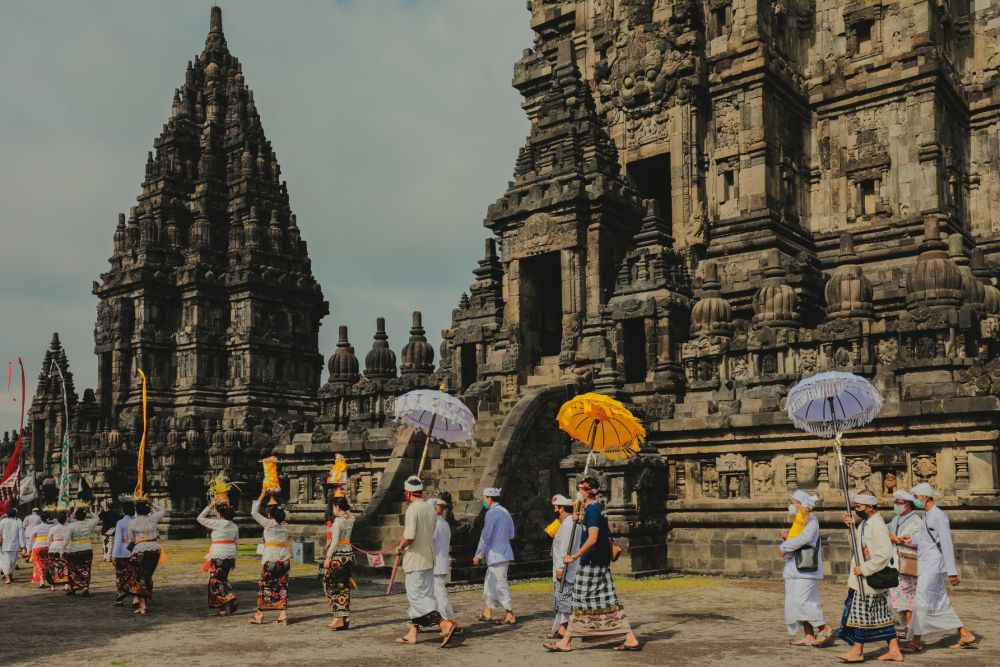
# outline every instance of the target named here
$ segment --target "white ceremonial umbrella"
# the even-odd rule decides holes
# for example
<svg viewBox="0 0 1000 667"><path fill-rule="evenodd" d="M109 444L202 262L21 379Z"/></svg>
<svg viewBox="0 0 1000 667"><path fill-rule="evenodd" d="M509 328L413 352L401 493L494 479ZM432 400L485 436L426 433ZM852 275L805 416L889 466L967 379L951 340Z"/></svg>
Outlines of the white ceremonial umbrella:
<svg viewBox="0 0 1000 667"><path fill-rule="evenodd" d="M441 391L420 389L411 391L396 398L394 410L396 419L400 422L423 432L427 436L416 476L420 477L425 463L428 445L432 438L449 443L472 441L475 418L469 408L457 398Z"/></svg>
<svg viewBox="0 0 1000 667"><path fill-rule="evenodd" d="M796 427L820 437L834 440L834 449L837 455L847 514L851 514L850 494L847 485L849 480L842 451L841 435L846 430L866 425L876 417L882 407L883 399L873 385L866 379L851 373L836 371L831 371L816 374L802 380L789 391L786 402L788 416ZM850 533L851 544L857 564L863 562L852 530ZM860 595L864 600L864 592L861 586Z"/></svg>

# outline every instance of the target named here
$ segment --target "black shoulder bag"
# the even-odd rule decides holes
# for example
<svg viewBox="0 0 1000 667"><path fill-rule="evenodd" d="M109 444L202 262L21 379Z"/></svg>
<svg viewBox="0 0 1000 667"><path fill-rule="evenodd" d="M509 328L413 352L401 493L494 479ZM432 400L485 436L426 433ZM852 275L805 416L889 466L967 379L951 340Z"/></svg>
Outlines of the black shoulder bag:
<svg viewBox="0 0 1000 667"><path fill-rule="evenodd" d="M889 564L885 568L865 577L867 584L874 589L890 589L898 587L899 583L898 570L892 566L893 558L891 556ZM864 547L863 542L863 530L859 530L860 536L860 542L863 556Z"/></svg>
<svg viewBox="0 0 1000 667"><path fill-rule="evenodd" d="M819 557L821 538L818 534L815 545L805 545L794 552L794 558L796 567L799 572L816 572L819 567Z"/></svg>

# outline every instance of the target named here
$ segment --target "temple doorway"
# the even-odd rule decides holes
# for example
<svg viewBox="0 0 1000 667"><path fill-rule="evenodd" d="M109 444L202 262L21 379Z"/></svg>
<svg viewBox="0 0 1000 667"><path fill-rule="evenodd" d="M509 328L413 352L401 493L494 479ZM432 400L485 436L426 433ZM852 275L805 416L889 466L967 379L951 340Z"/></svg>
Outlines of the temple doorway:
<svg viewBox="0 0 1000 667"><path fill-rule="evenodd" d="M551 252L520 260L520 302L522 339L531 351L533 357L541 357L558 355L561 349L563 308L562 303L562 282L560 252Z"/></svg>

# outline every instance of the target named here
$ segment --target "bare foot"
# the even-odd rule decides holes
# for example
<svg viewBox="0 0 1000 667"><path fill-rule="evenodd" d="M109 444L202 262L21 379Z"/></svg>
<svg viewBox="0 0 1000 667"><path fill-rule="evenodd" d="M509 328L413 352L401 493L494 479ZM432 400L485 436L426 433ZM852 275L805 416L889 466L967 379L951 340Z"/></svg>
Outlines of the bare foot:
<svg viewBox="0 0 1000 667"><path fill-rule="evenodd" d="M878 657L876 661L886 661L903 662L904 660L903 655L899 651L895 652L888 652Z"/></svg>

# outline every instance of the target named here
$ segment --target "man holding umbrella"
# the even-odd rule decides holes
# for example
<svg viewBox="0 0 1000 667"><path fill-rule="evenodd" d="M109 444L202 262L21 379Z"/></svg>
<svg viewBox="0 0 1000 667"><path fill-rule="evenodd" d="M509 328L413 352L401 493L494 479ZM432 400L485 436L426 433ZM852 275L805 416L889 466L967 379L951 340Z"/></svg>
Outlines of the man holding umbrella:
<svg viewBox="0 0 1000 667"><path fill-rule="evenodd" d="M516 617L513 612L511 594L507 578L509 565L514 556L510 543L515 534L515 527L509 511L498 503L501 489L490 487L483 490L483 506L487 511L481 536L472 565L478 566L486 561L487 569L484 584L485 607L478 619L482 621L492 621L492 608L501 607L505 610L504 620L497 622L502 625L512 625L516 623Z"/></svg>

